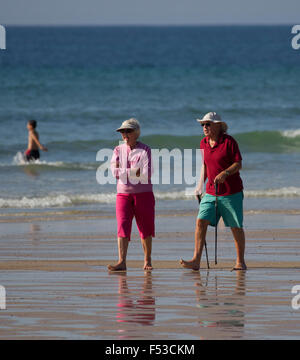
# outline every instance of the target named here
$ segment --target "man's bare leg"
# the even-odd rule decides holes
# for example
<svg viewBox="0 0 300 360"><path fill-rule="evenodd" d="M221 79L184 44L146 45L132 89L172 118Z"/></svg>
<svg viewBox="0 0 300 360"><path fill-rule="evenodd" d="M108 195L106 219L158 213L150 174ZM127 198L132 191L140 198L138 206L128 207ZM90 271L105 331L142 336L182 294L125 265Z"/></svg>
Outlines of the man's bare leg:
<svg viewBox="0 0 300 360"><path fill-rule="evenodd" d="M182 267L195 270L199 270L202 252L206 237L207 229L209 222L208 220L197 219L196 223L195 236L195 246L194 253L193 257L191 261L186 261L182 259L180 261L180 265L181 263Z"/></svg>
<svg viewBox="0 0 300 360"><path fill-rule="evenodd" d="M144 251L144 270L153 270L151 257L152 249L152 236L150 236L143 239L141 239L142 244Z"/></svg>
<svg viewBox="0 0 300 360"><path fill-rule="evenodd" d="M107 266L108 270L113 271L125 271L126 269L126 262L127 252L128 248L129 240L130 239L126 238L119 237L118 240L119 262L115 265L109 265Z"/></svg>
<svg viewBox="0 0 300 360"><path fill-rule="evenodd" d="M236 253L237 251L237 257L235 266L232 270L246 270L247 268L244 257L245 251L245 236L243 228L231 228L232 233L235 241Z"/></svg>

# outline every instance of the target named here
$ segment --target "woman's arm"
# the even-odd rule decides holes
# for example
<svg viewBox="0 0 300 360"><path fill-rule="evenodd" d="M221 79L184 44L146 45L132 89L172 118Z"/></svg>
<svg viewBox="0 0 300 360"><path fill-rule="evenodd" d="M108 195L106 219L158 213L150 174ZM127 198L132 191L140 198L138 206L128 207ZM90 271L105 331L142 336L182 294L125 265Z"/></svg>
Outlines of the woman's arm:
<svg viewBox="0 0 300 360"><path fill-rule="evenodd" d="M138 178L138 182L145 184L151 183L152 168L151 149L149 149L146 151L143 149L137 149L136 153L134 154L140 153L140 157L138 161L131 166L130 171L130 179L134 183L136 182L136 178Z"/></svg>
<svg viewBox="0 0 300 360"><path fill-rule="evenodd" d="M113 152L113 153L110 164L111 171L113 175L116 179L119 179L120 171L119 167L120 169L119 154L117 148L115 148Z"/></svg>
<svg viewBox="0 0 300 360"><path fill-rule="evenodd" d="M130 173L130 169L128 169L122 165L122 163L126 163L128 159L124 159L124 155L121 149L121 153L118 147L116 147L113 152L113 154L110 165L111 171L114 177L118 180L121 180L125 185L127 182L127 177ZM121 161L120 157L121 158L123 159L122 161Z"/></svg>

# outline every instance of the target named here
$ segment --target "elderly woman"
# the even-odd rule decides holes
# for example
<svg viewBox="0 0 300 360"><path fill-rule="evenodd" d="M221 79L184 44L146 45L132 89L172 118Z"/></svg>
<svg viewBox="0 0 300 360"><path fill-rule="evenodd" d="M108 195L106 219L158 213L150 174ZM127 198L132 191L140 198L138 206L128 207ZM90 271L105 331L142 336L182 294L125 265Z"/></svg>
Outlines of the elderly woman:
<svg viewBox="0 0 300 360"><path fill-rule="evenodd" d="M151 177L151 149L146 145L138 141L140 133L140 124L136 119L132 118L123 122L120 128L115 130L121 133L124 143L116 147L111 162L111 169L113 174L117 179L116 216L117 220L119 260L116 265L108 265L108 270L113 271L126 271L126 263L127 251L130 240L133 216L135 217L144 251L144 270L152 270L151 256L152 246L152 239L155 235L155 226L154 222L155 214L155 198L152 190Z"/></svg>
<svg viewBox="0 0 300 360"><path fill-rule="evenodd" d="M208 225L216 226L221 215L224 221L226 227L230 227L234 238L237 254L237 259L233 270L247 270L244 258L245 246L245 237L243 227L243 184L239 172L242 166L242 159L237 142L230 136L226 134L227 130L227 124L221 120L220 116L214 112L210 112L201 119L196 120L201 123L205 137L201 140L200 147L203 151L204 167L203 177L196 190L196 194L201 195L202 189L202 184L208 179L206 187L206 193L200 204L196 225L195 236L195 246L194 255L191 261L180 260L181 265L185 268L196 270L200 269L200 263L202 252L206 239L206 234ZM216 199L215 188L217 184L218 200L218 212L216 220L215 203Z"/></svg>

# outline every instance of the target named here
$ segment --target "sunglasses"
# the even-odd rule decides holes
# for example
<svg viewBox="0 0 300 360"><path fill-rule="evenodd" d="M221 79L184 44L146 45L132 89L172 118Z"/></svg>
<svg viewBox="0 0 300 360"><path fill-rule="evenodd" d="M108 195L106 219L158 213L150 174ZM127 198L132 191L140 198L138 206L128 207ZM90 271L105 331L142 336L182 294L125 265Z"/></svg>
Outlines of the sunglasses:
<svg viewBox="0 0 300 360"><path fill-rule="evenodd" d="M133 132L135 130L131 129L124 129L119 131L122 133L128 134Z"/></svg>
<svg viewBox="0 0 300 360"><path fill-rule="evenodd" d="M209 127L211 126L211 123L202 123L201 126L204 127L204 126Z"/></svg>

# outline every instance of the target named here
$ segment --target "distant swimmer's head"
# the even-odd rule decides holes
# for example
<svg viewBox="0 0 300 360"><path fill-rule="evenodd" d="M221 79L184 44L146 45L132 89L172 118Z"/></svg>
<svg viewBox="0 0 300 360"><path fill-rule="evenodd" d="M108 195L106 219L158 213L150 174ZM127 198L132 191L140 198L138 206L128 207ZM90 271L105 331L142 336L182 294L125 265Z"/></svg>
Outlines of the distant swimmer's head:
<svg viewBox="0 0 300 360"><path fill-rule="evenodd" d="M122 123L121 127L116 130L116 131L121 133L124 141L129 144L129 143L133 141L134 142L137 140L140 135L140 124L138 120L134 118L129 118L131 119L126 120Z"/></svg>
<svg viewBox="0 0 300 360"><path fill-rule="evenodd" d="M35 120L29 120L27 124L28 131L29 130L31 130L36 128L37 126L37 121Z"/></svg>

